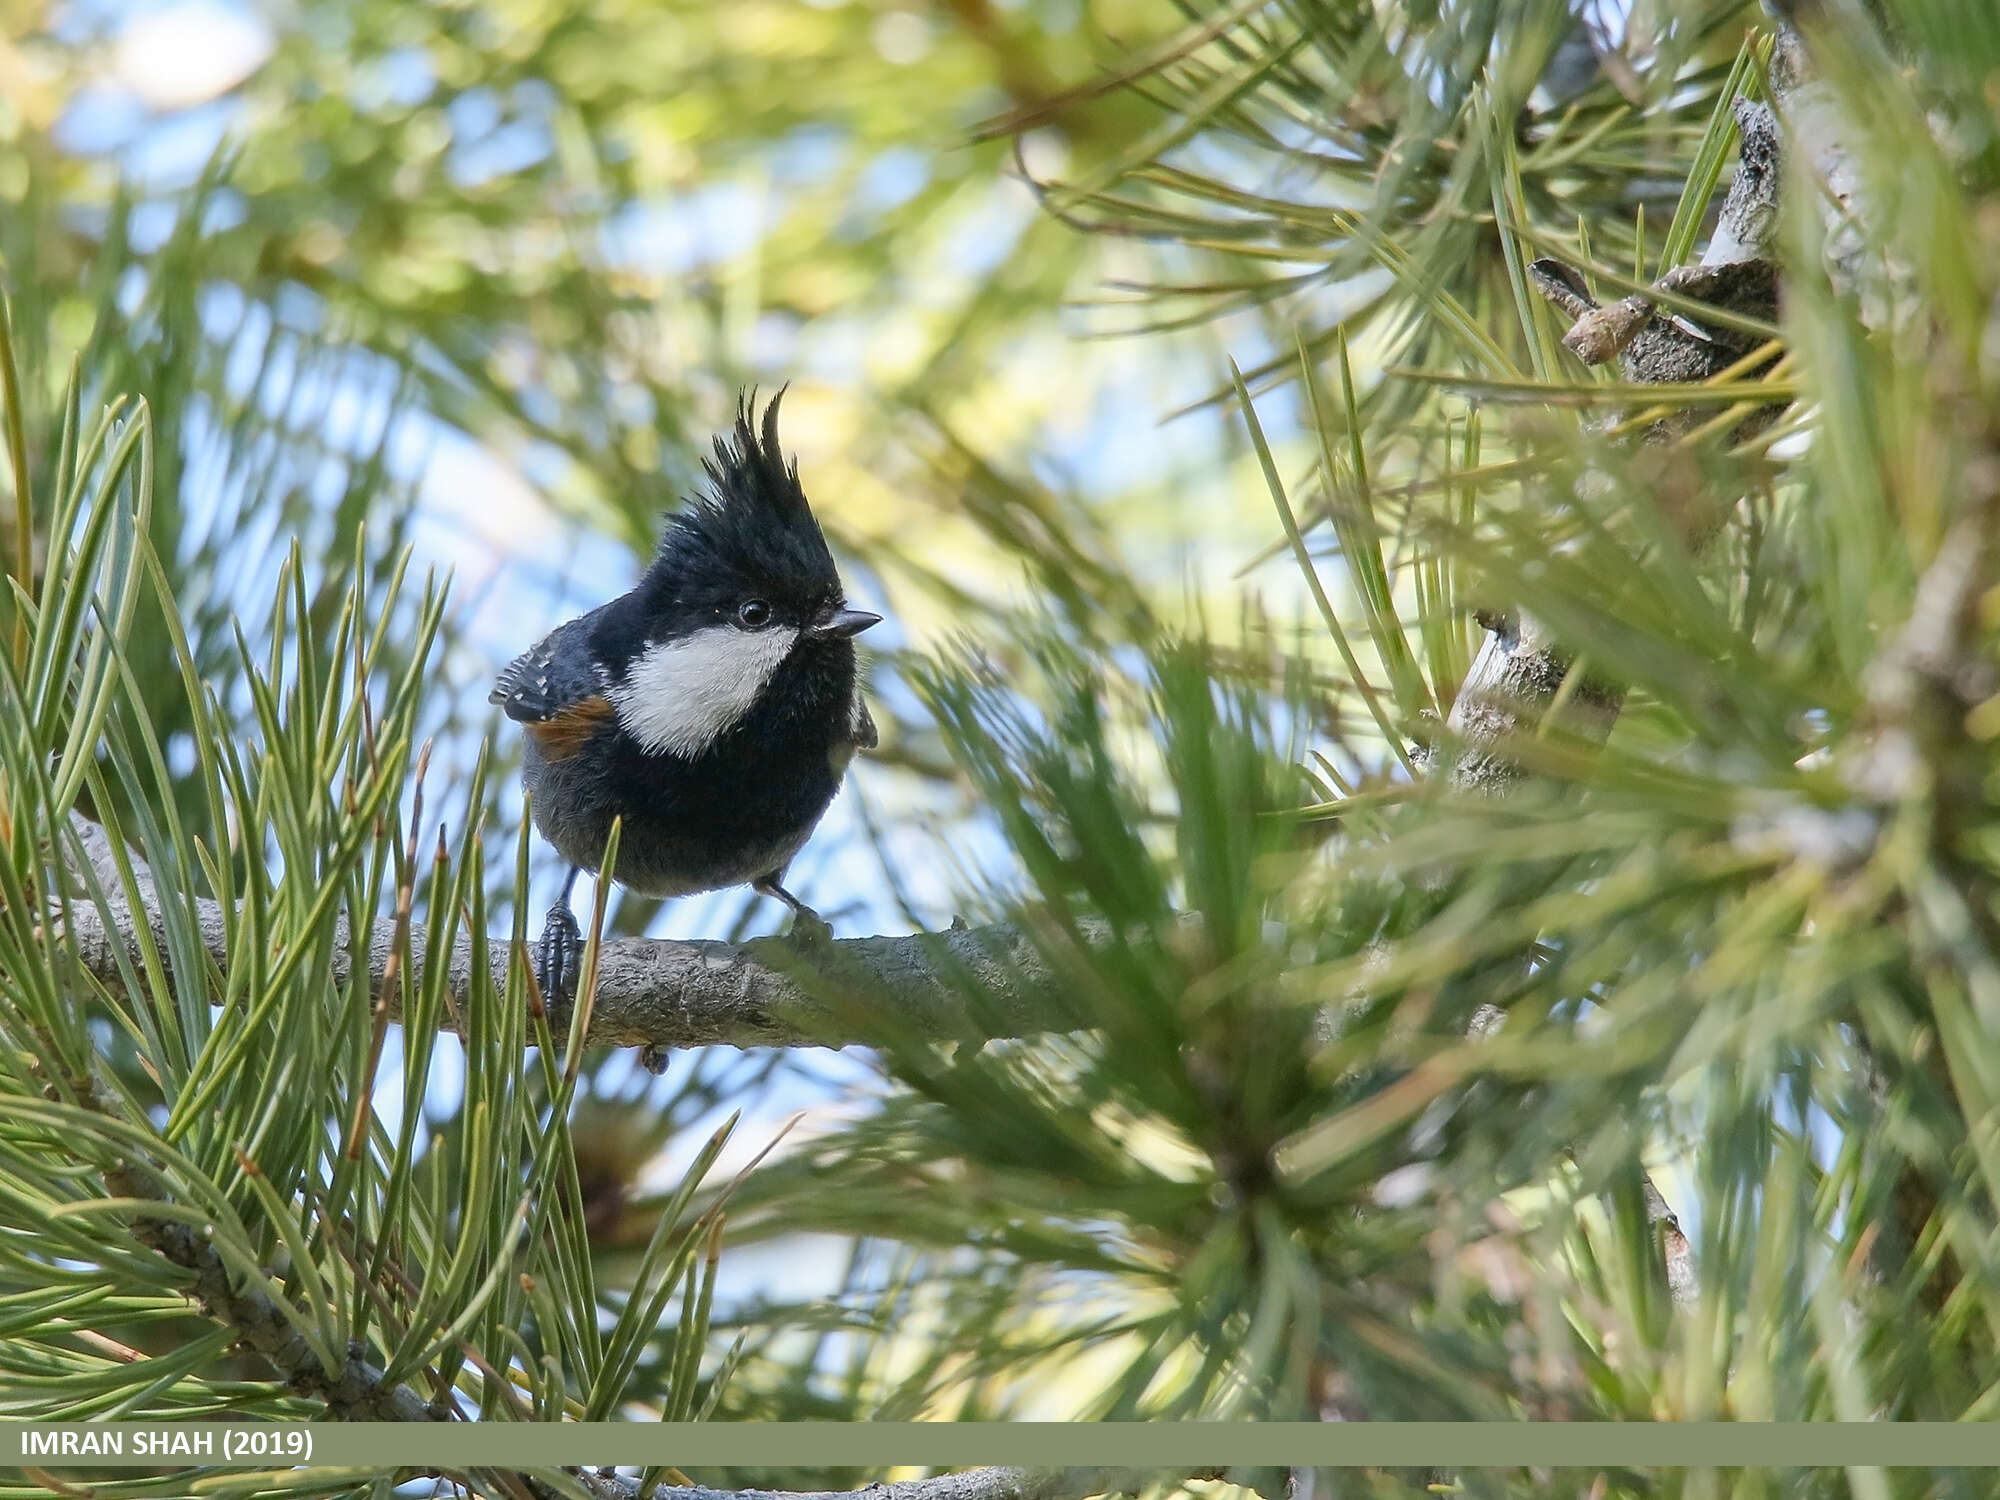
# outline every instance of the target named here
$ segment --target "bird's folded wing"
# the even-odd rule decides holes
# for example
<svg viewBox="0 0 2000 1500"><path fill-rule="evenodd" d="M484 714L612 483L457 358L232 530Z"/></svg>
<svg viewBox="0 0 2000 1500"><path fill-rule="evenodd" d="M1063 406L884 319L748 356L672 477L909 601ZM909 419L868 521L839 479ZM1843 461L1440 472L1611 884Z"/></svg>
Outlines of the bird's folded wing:
<svg viewBox="0 0 2000 1500"><path fill-rule="evenodd" d="M879 737L876 725L858 688L854 696L854 708L851 729L852 742L859 750L872 750L878 747Z"/></svg>
<svg viewBox="0 0 2000 1500"><path fill-rule="evenodd" d="M488 700L502 707L507 717L530 725L579 712L592 713L594 703L603 705L603 685L579 628L583 621L568 622L512 661L499 675Z"/></svg>

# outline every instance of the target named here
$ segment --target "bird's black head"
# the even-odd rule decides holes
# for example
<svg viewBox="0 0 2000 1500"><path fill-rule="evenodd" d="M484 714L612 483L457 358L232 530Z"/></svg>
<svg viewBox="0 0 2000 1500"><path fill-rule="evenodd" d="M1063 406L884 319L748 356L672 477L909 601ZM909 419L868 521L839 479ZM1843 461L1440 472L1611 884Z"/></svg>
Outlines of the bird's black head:
<svg viewBox="0 0 2000 1500"><path fill-rule="evenodd" d="M751 397L741 402L732 432L716 438L714 459L704 461L707 489L667 523L656 557L637 591L655 622L690 631L725 622L752 630L780 627L809 632L829 625L844 609L844 594L834 561L800 484L795 463L785 461L777 434L782 391L766 405L758 421Z"/></svg>
<svg viewBox="0 0 2000 1500"><path fill-rule="evenodd" d="M757 417L751 399L741 402L732 432L716 439L706 490L668 522L653 562L637 587L599 622L593 645L616 681L613 696L629 726L644 742L694 754L745 713L780 673L816 696L845 703L855 670L851 638L880 617L847 608L838 571L798 479L796 467L784 459L776 430L782 390Z"/></svg>

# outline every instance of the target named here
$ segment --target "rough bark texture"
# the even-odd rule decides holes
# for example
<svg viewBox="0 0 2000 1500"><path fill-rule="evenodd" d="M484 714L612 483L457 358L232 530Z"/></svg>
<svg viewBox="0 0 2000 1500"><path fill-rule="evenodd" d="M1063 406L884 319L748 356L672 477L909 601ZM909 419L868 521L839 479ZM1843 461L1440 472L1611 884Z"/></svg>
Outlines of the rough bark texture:
<svg viewBox="0 0 2000 1500"><path fill-rule="evenodd" d="M901 1032L938 1040L1028 1036L1073 1024L1028 935L1012 925L997 925L899 937L864 937L799 948L780 938L742 944L625 938L603 944L589 1031L592 1044L670 1048L706 1045L842 1046ZM71 902L67 930L79 962L106 985L120 985L127 968L142 975L140 932L149 927L165 953L159 894L150 870L135 860L138 915L124 897L116 852L102 829L78 815L71 822L86 862L109 895L105 908L85 899ZM511 944L460 935L450 956L450 989L461 1002L469 993L473 963L485 961L498 988L506 985ZM197 897L192 903L208 957L226 973L228 915L218 902ZM368 993L378 999L398 935L395 920L382 917L370 929ZM428 961L422 932L409 934L416 973ZM347 980L349 944L343 939L333 966L336 980ZM390 1017L400 1021L401 985L389 985Z"/></svg>

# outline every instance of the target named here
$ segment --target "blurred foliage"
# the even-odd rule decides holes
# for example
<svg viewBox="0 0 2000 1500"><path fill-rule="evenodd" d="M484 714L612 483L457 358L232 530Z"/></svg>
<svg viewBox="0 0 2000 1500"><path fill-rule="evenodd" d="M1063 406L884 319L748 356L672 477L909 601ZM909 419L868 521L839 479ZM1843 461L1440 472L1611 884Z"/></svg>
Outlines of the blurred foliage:
<svg viewBox="0 0 2000 1500"><path fill-rule="evenodd" d="M35 463L50 461L66 360L80 351L95 397L144 390L154 410L164 479L155 528L207 679L234 694L230 613L256 608L292 535L327 565L314 615L323 627L365 544L379 563L407 540L461 583L428 714L457 787L491 672L520 648L524 610L553 620L624 586L745 385L792 382L788 430L857 594L887 599L905 640L990 620L1019 601L1023 561L1045 582L1077 557L1084 483L1103 489L1099 393L1136 376L1120 420L1167 404L1156 366L1112 351L1087 370L1065 353L1060 303L1102 279L1104 252L1037 212L1003 141L972 142L977 122L1018 108L1055 109L1037 155L1093 167L1149 113L1127 94L1061 102L1114 44L1173 29L1174 11L1150 0L1028 7L402 5L344 0L280 11L177 2L147 6L17 5L9 13L0 66L18 86L0 92L0 243L25 363L43 373L24 414ZM949 799L946 758L911 701L885 678L886 746L877 773L891 801ZM1099 553L1171 551L1185 527L1156 504ZM652 903L615 905L620 930L643 928ZM518 806L507 780L493 778L495 811ZM1144 467L1112 488L1158 485ZM171 678L156 655L141 682Z"/></svg>
<svg viewBox="0 0 2000 1500"><path fill-rule="evenodd" d="M811 379L821 428L803 434L827 492L833 519L887 554L954 476L924 474L895 418L1001 409L1010 427L980 444L992 461L1065 395L1009 350L1063 294L1095 249L1042 218L1006 183L1008 146L966 140L978 119L1016 107L1038 108L1091 71L1088 32L1143 33L1172 19L1165 7L1103 5L1049 33L1034 7L879 10L871 7L465 4L424 8L337 0L304 8L263 34L272 52L220 102L114 128L124 90L145 85L108 67L85 7L17 18L9 61L41 84L10 110L8 182L29 212L9 214L8 263L17 281L80 286L80 298L47 309L58 354L78 343L108 288L132 262L130 223L157 224L186 198L158 137L227 135L227 186L188 229L183 256L148 245L149 278L182 283L178 295L230 289L203 329L224 341L275 322L278 338L377 356L427 410L502 450L532 487L644 551L661 515L698 476L697 455L743 385L775 376ZM1093 166L1143 108L1116 94L1060 109L1060 156ZM111 154L61 151L66 126ZM789 357L807 329L808 370Z"/></svg>
<svg viewBox="0 0 2000 1500"><path fill-rule="evenodd" d="M1768 37L1748 4L1267 3L1202 6L405 6L333 0L274 19L228 91L98 141L121 33L91 10L11 11L0 134L0 242L23 381L6 520L54 558L16 603L0 1017L0 1315L39 1410L301 1410L265 1368L241 1368L103 1208L136 1150L331 1359L347 1340L482 1412L758 1417L1990 1419L2000 1398L2000 1185L1991 1132L2000 1008L2000 668L2000 357L2000 23L1948 0L1834 8L1813 49L1865 191L1832 236L1812 185L1794 181L1775 246L1786 295L1772 360L1693 387L1633 388L1574 361L1524 268L1558 254L1609 300L1697 255L1732 145L1731 101L1768 94ZM450 929L521 922L522 847L481 853L491 775L455 692L490 664L464 639L427 658L439 606L375 582L404 544L556 553L544 506L641 550L738 385L794 378L806 471L845 559L931 650L881 673L890 764L968 807L1008 860L972 868L971 899L1026 932L1072 1008L1061 1035L951 1047L883 1031L867 1096L794 1138L734 1191L723 1260L834 1242L849 1256L831 1296L769 1284L711 1307L697 1124L770 1081L766 1059L704 1057L666 1094L532 1050L521 979L482 992L457 1099L437 1100L428 1027L410 1028L401 1108L353 1155L337 1128L372 1096L381 1043L364 993L295 955L329 951L339 905ZM184 890L244 902L221 1012L147 963L120 992L81 989L39 916L78 800ZM1522 773L1504 797L1459 790L1448 718L1475 644L1474 611L1532 615L1584 675L1621 695L1607 742L1551 711L1504 747ZM1977 1474L1864 1470L1570 1474L1592 1496L1976 1496ZM461 832L428 872L403 780L431 729ZM1647 1174L1665 1185L1693 1244L1694 1296L1674 1302ZM77 435L113 393L148 405L80 460ZM1326 1494L1411 1494L1432 1476L1326 1473ZM440 494L427 459L470 441L476 496ZM1544 1474L1450 1475L1471 1496L1551 1494ZM1110 454L1108 434L1180 406L1154 453ZM173 902L158 944L208 979L189 914ZM171 125L197 138L173 172L147 167ZM380 626L369 671L345 677L359 619ZM422 1285L359 1266L406 1245ZM442 987L412 955L411 996Z"/></svg>

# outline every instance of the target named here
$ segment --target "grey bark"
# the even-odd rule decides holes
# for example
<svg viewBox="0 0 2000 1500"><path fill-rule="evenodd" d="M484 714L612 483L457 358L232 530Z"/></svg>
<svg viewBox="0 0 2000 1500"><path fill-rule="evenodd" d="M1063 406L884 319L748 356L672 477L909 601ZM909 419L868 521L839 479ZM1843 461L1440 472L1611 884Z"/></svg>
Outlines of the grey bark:
<svg viewBox="0 0 2000 1500"><path fill-rule="evenodd" d="M1851 144L1852 131L1832 85L1815 75L1804 38L1793 23L1793 13L1817 11L1817 4L1784 5L1771 67L1772 86L1784 116L1787 132L1809 180L1822 190L1823 262L1836 287L1856 288L1866 284L1867 241L1862 229L1873 214L1864 194L1860 159Z"/></svg>
<svg viewBox="0 0 2000 1500"><path fill-rule="evenodd" d="M779 938L742 943L624 938L602 944L589 1039L594 1044L674 1048L704 1045L840 1046L907 1033L930 1039L980 1039L1031 1035L1076 1025L1029 935L1014 925L1001 924L898 937L862 937L799 947ZM126 897L116 853L103 829L77 814L70 823L84 860L108 896L104 905L82 898L69 903L68 937L79 962L104 984L120 986L126 970L143 975L141 933L149 928L160 953L166 954L159 893L152 872L132 855L138 911ZM511 943L459 934L448 959L450 991L461 1003L469 995L474 963L485 962L496 987L505 991ZM227 972L229 915L218 901L195 897L191 902L209 960ZM369 926L367 993L379 1000L398 925L385 916ZM422 931L410 932L412 973L423 973L428 960ZM350 978L345 932L332 965L336 982ZM403 985L388 986L390 1018L400 1021Z"/></svg>

